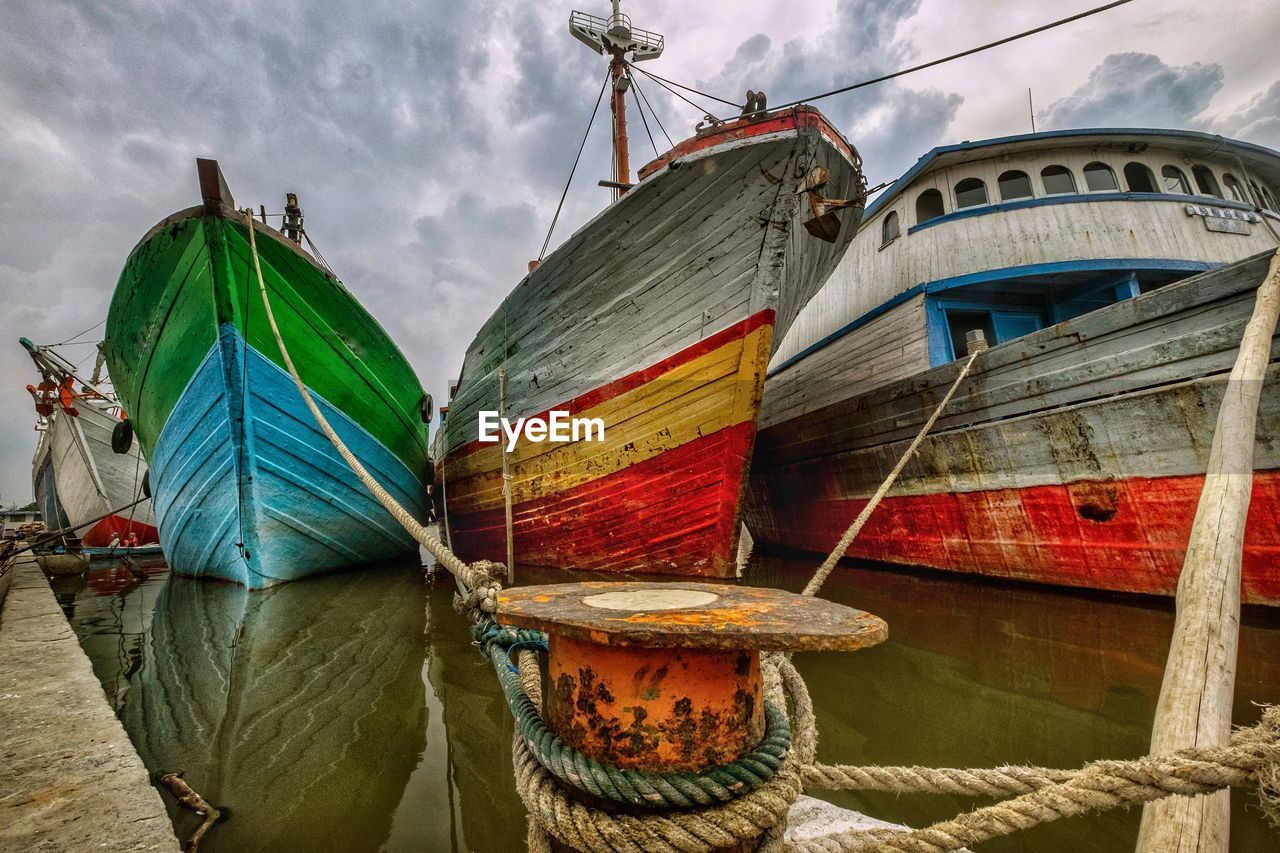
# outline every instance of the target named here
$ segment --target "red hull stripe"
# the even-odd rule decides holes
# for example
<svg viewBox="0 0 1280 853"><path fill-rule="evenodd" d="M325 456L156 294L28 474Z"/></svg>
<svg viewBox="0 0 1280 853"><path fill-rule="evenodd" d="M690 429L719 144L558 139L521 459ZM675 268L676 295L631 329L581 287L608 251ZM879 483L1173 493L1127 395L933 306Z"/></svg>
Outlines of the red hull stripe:
<svg viewBox="0 0 1280 853"><path fill-rule="evenodd" d="M1200 475L1099 482L886 498L848 551L850 557L1004 578L1106 590L1163 595L1174 595L1204 478ZM1280 470L1255 472L1244 550L1242 592L1245 603L1280 606ZM868 502L864 499L778 503L758 516L774 521L757 531L762 539L822 554L834 546L846 526Z"/></svg>
<svg viewBox="0 0 1280 853"><path fill-rule="evenodd" d="M137 521L131 521L127 516L111 515L96 524L81 536L82 544L91 547L106 547L110 545L113 533L118 533L123 541L132 532L137 532L140 544L156 544L159 540L157 528Z"/></svg>
<svg viewBox="0 0 1280 853"><path fill-rule="evenodd" d="M521 503L513 507L514 548L518 564L602 571L637 570L688 575L725 576L725 567L733 564L737 513L745 466L754 436L755 424L750 420L718 431L618 472L538 500ZM449 514L450 541L465 560L488 559L505 562L505 514L500 508L459 516Z"/></svg>
<svg viewBox="0 0 1280 853"><path fill-rule="evenodd" d="M678 367L694 360L736 340L744 338L755 330L774 323L775 313L772 309L765 309L694 344L660 361L587 392L571 400L553 407L554 411L564 411L572 416L655 380ZM481 442L477 439L463 445L449 455L453 457L464 456L494 445ZM530 420L544 420L549 417L550 409L526 418Z"/></svg>
<svg viewBox="0 0 1280 853"><path fill-rule="evenodd" d="M850 162L854 162L851 146L817 109L806 106L801 106L756 118L742 118L727 122L697 136L684 140L664 154L641 167L637 174L642 180L674 159L720 145L744 139L806 127L815 127L835 145Z"/></svg>

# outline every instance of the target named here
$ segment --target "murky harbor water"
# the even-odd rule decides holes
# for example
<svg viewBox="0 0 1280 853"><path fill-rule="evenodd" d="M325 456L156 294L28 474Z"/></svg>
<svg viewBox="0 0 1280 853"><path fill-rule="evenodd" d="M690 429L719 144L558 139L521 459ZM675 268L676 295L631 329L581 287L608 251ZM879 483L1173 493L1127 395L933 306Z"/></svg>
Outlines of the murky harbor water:
<svg viewBox="0 0 1280 853"><path fill-rule="evenodd" d="M510 770L511 721L489 665L475 650L465 621L451 610L452 581L413 565L312 579L259 593L157 573L139 582L122 570L93 572L88 579L59 579L54 585L107 693L150 770L182 770L193 787L230 815L201 845L207 851L287 850L502 851L523 848L524 819ZM1091 759L1144 755L1174 617L1169 603L982 584L963 579L844 567L827 582L826 597L877 613L890 623L890 641L862 653L797 655L814 697L820 728L820 758L831 762L983 767L1012 762L1070 767ZM1132 851L1141 811L1136 809L1043 826L982 848L1001 851ZM1235 722L1256 722L1255 702L1280 702L1280 613L1248 611L1241 639ZM977 801L949 797L828 794L835 801L886 819L922 825L972 807ZM1234 793L1232 851L1276 850L1277 841L1246 794ZM746 582L799 590L817 561L755 557ZM166 798L183 839L199 821ZM521 583L564 578L523 571Z"/></svg>

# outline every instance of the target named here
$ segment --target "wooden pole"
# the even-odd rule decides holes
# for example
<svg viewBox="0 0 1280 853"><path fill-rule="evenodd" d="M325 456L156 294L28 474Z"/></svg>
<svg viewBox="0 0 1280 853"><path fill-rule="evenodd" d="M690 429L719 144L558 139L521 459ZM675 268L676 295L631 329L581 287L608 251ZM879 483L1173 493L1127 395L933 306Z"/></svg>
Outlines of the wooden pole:
<svg viewBox="0 0 1280 853"><path fill-rule="evenodd" d="M611 108L614 126L614 144L617 160L617 172L616 179L620 184L630 184L629 156L625 104L625 90L622 86L622 78L625 72L625 64L620 52L619 53L614 55L610 65L613 89L611 101ZM619 190L620 195L626 190Z"/></svg>
<svg viewBox="0 0 1280 853"><path fill-rule="evenodd" d="M1226 385L1201 494L1178 587L1176 621L1153 726L1151 754L1160 754L1191 746L1221 746L1229 742L1238 645L1243 543L1253 479L1253 461L1258 409L1280 309L1280 249L1257 291L1254 311L1244 332L1237 358ZM1145 806L1136 851L1146 853L1227 853L1230 827L1230 793L1225 790L1212 795L1168 798Z"/></svg>
<svg viewBox="0 0 1280 853"><path fill-rule="evenodd" d="M504 435L499 435L502 449L502 472L507 565L507 583L514 583L514 545L513 541L512 488L511 477L509 469L506 439ZM505 419L506 376L504 366L499 371L499 419Z"/></svg>

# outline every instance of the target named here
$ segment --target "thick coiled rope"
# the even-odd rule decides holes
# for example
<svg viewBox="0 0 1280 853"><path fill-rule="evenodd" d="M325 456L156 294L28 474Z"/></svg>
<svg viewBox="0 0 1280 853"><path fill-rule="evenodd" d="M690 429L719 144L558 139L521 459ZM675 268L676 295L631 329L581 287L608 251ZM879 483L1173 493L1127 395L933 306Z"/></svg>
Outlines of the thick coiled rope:
<svg viewBox="0 0 1280 853"><path fill-rule="evenodd" d="M640 815L617 813L582 804L541 764L517 730L513 744L517 789L533 820L530 829L529 848L536 851L546 849L545 831L583 853L689 853L713 850L763 838L779 840L788 810L802 791L799 768L804 760L811 760L816 745L811 734L796 733L792 748L773 777L767 783L726 803L684 811ZM779 655L762 655L766 700L780 708L785 706L784 682L799 690L800 701L808 708L808 720L812 723L812 709L805 686L789 661ZM792 719L796 723L805 716L797 712ZM791 676L780 669L791 669Z"/></svg>
<svg viewBox="0 0 1280 853"><path fill-rule="evenodd" d="M526 749L559 781L604 800L649 809L683 810L726 802L765 785L780 769L791 748L791 729L784 712L773 702L765 700L766 731L760 744L749 753L727 764L695 772L648 772L606 765L565 744L543 721L536 704L526 691L522 680L509 661L510 651L526 648L546 647L546 635L539 631L502 627L490 621L475 626L475 635L492 662Z"/></svg>

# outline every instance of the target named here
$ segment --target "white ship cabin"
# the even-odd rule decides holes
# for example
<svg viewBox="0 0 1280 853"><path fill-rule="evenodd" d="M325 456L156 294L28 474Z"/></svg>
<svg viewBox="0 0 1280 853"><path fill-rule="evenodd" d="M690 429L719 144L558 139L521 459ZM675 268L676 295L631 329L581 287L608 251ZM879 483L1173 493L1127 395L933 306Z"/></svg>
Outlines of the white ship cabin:
<svg viewBox="0 0 1280 853"><path fill-rule="evenodd" d="M1044 132L933 148L867 207L860 230L836 272L797 319L772 360L770 390L804 374L809 381L826 374L856 394L965 355L967 331L981 328L989 344L1001 343L1216 266L1276 247L1269 225L1279 231L1280 153L1251 144L1191 131L1132 129L1087 129Z"/></svg>

